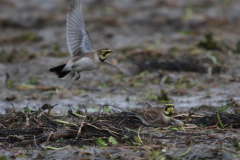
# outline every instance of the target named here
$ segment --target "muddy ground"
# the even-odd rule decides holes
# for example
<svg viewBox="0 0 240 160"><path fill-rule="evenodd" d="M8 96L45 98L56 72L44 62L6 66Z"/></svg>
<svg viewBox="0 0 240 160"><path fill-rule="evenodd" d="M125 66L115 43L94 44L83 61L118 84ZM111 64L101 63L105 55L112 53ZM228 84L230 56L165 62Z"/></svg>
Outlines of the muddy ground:
<svg viewBox="0 0 240 160"><path fill-rule="evenodd" d="M26 146L14 146L15 141L6 141L6 136L15 135L15 131L7 134L0 134L0 155L7 159L32 158L38 159L68 157L74 158L99 159L105 158L112 159L130 159L136 157L140 159L166 159L179 158L192 159L196 158L221 159L238 159L239 150L239 128L238 121L240 96L240 43L239 39L240 31L240 2L232 0L215 1L209 0L196 1L178 0L153 0L149 1L143 0L138 1L134 0L115 1L105 0L92 0L84 1L83 13L94 49L109 47L116 52L107 59L113 63L118 65L124 73L113 67L104 65L98 70L93 72L83 72L79 81L72 80L68 77L64 79L58 79L55 75L48 72L47 68L69 60L69 55L67 47L65 25L70 0L51 0L47 1L35 0L24 1L14 0L0 0L0 112L5 118L14 115L16 120L21 116L16 113L21 110L24 116L20 122L25 124L17 127L14 120L0 121L1 132L7 129L27 129L26 122L26 112L23 108L27 106L31 110L38 111L44 104L57 105L50 111L50 116L68 115L69 108L82 111L86 115L100 110L104 106L104 113L112 114L129 111L136 108L148 108L143 99L156 106L161 106L166 102L174 102L177 113L176 118L180 119L187 123L196 124L195 128L187 125L173 129L169 128L164 130L144 127L140 136L144 143L136 142L129 144L118 139L119 144L115 145L108 144L104 149L93 143L85 144L81 142L68 143L75 135L50 141L54 147L67 147L62 150L44 150L41 146L46 140L39 141L36 145L31 143ZM45 132L55 132L59 129L66 130L65 126L57 125L52 129L42 130L40 134L23 132L34 136L41 135ZM199 118L200 123L195 122L193 116L189 123L185 121L190 113ZM220 118L223 122L224 130L216 118L216 112L220 113ZM144 135L150 131L158 135L154 138ZM78 130L83 119L79 119L72 122L80 123L74 130ZM45 123L37 126L34 122L35 128L41 129ZM228 116L222 117L222 112L228 112ZM62 139L57 145L53 143ZM136 125L135 131L141 125ZM22 131L16 135L23 135ZM201 120L200 115L206 118ZM63 117L59 119L68 120Z"/></svg>

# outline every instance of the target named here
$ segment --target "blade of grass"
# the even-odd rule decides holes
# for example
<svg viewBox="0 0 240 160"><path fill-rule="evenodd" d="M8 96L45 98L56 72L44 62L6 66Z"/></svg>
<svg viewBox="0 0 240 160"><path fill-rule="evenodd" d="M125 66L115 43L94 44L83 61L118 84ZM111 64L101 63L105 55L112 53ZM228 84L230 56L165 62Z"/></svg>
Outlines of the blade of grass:
<svg viewBox="0 0 240 160"><path fill-rule="evenodd" d="M65 149L63 148L58 148L50 146L40 146L45 149L56 150Z"/></svg>
<svg viewBox="0 0 240 160"><path fill-rule="evenodd" d="M189 147L189 149L185 152L178 156L179 158L185 155L191 151L191 147Z"/></svg>
<svg viewBox="0 0 240 160"><path fill-rule="evenodd" d="M218 113L216 111L217 118L219 123L224 130L224 127L220 119L220 117Z"/></svg>
<svg viewBox="0 0 240 160"><path fill-rule="evenodd" d="M76 124L65 121L59 120L55 120L56 122L70 125L79 126Z"/></svg>
<svg viewBox="0 0 240 160"><path fill-rule="evenodd" d="M86 116L75 113L77 112L72 112L72 114L74 114L76 116L81 118L85 118Z"/></svg>

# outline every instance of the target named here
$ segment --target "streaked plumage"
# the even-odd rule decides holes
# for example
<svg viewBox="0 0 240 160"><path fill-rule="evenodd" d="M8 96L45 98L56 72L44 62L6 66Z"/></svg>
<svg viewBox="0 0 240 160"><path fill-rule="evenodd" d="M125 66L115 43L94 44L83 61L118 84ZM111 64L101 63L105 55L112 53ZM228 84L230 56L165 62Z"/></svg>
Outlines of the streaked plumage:
<svg viewBox="0 0 240 160"><path fill-rule="evenodd" d="M174 104L170 104L166 103L163 107L152 107L148 109L140 111L141 112L136 113L136 117L138 117L145 125L155 127L161 127L165 126L170 123L173 119L174 109Z"/></svg>
<svg viewBox="0 0 240 160"><path fill-rule="evenodd" d="M78 75L75 80L78 80L80 77L80 72L85 71L89 71L97 69L100 67L101 63L103 63L112 51L108 49L94 50L93 51L88 33L86 29L85 23L82 14L82 0L73 0L70 9L67 19L67 41L68 47L70 54L73 58L66 63L58 66L57 66L49 68L49 72L54 72L59 78L63 78L64 77L69 73L71 73L71 77L74 77L76 72Z"/></svg>

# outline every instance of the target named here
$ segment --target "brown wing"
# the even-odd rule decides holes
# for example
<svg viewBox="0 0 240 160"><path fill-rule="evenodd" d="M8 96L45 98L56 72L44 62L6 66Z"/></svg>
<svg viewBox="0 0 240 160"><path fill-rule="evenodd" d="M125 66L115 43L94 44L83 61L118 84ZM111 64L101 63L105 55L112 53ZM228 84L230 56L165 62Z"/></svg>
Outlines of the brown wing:
<svg viewBox="0 0 240 160"><path fill-rule="evenodd" d="M147 119L147 120L154 121L160 118L158 117L161 116L162 110L162 108L158 107L152 107L152 108L145 110L142 111L138 113L139 115Z"/></svg>

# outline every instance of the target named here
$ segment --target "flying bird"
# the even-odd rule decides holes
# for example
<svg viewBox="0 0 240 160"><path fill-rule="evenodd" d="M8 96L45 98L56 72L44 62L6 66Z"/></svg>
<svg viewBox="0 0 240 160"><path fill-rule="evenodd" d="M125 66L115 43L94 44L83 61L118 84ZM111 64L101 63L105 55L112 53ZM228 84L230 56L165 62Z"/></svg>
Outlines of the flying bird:
<svg viewBox="0 0 240 160"><path fill-rule="evenodd" d="M88 32L86 28L82 13L82 0L73 0L70 9L67 19L66 29L67 31L66 38L67 36L67 43L70 54L72 57L68 62L61 65L55 66L48 69L50 72L54 72L59 78L63 78L69 74L70 74L71 78L72 78L76 75L77 75L75 79L76 80L78 80L81 76L80 77L80 72L85 71L91 71L99 68L101 64L106 63L114 66L118 68L119 69L118 67L111 63L105 61L106 59L113 51L107 48L96 50L93 49L91 43Z"/></svg>

